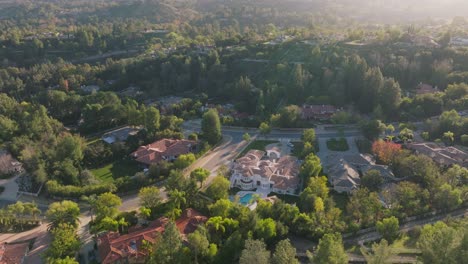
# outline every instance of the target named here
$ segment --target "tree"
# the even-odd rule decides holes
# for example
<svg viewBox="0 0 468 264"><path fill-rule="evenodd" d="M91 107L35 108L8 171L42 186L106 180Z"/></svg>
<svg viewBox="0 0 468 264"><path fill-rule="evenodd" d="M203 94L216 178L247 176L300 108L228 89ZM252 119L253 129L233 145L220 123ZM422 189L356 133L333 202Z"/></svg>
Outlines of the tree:
<svg viewBox="0 0 468 264"><path fill-rule="evenodd" d="M279 118L277 120L273 120L275 125L282 127L295 127L300 118L300 108L296 105L290 105L285 107L284 107L280 110L279 114Z"/></svg>
<svg viewBox="0 0 468 264"><path fill-rule="evenodd" d="M270 261L270 252L266 249L266 245L261 241L259 240L255 240L249 239L245 241L245 245L244 249L243 249L239 260L239 264L250 264L254 263L259 264L268 264Z"/></svg>
<svg viewBox="0 0 468 264"><path fill-rule="evenodd" d="M311 128L303 131L302 137L302 141L305 143L307 142L312 144L313 145L315 143L316 139L316 134L314 129L312 128Z"/></svg>
<svg viewBox="0 0 468 264"><path fill-rule="evenodd" d="M149 263L167 264L180 263L184 263L183 257L183 246L179 231L177 227L173 221L171 221L167 224L166 224L164 232L161 238L156 245L153 253L150 258Z"/></svg>
<svg viewBox="0 0 468 264"><path fill-rule="evenodd" d="M107 217L114 218L118 213L119 212L117 207L121 205L122 202L120 198L116 195L109 192L99 195L94 203L93 207L96 214L96 221L98 222L104 218Z"/></svg>
<svg viewBox="0 0 468 264"><path fill-rule="evenodd" d="M464 134L460 136L460 139L463 145L468 146L468 134Z"/></svg>
<svg viewBox="0 0 468 264"><path fill-rule="evenodd" d="M213 199L216 200L228 197L228 193L230 185L230 182L225 177L221 176L216 176L213 180L209 187L206 190L206 194Z"/></svg>
<svg viewBox="0 0 468 264"><path fill-rule="evenodd" d="M50 222L49 226L49 230L56 228L62 224L67 224L72 226L77 227L80 213L80 207L74 202L65 200L60 202L55 202L49 205L48 211L46 213L47 218Z"/></svg>
<svg viewBox="0 0 468 264"><path fill-rule="evenodd" d="M322 169L321 163L319 157L312 153L305 158L304 162L301 167L300 175L306 180L310 178L310 177L314 177L318 176Z"/></svg>
<svg viewBox="0 0 468 264"><path fill-rule="evenodd" d="M383 238L391 243L398 237L399 233L399 222L397 218L393 216L392 216L388 218L385 218L381 221L376 222L376 227L377 231Z"/></svg>
<svg viewBox="0 0 468 264"><path fill-rule="evenodd" d="M356 223L363 224L361 225L366 226L375 223L382 209L382 205L378 196L375 192L370 192L366 188L362 188L353 192L351 197L347 205L347 209L348 213Z"/></svg>
<svg viewBox="0 0 468 264"><path fill-rule="evenodd" d="M399 134L399 138L405 142L409 141L407 140L412 140L414 136L413 131L408 128L405 128L401 130Z"/></svg>
<svg viewBox="0 0 468 264"><path fill-rule="evenodd" d="M79 240L77 236L75 227L68 224L61 224L56 228L52 229L51 233L52 235L52 241L48 248L46 252L46 257L53 259L61 259L67 257L74 257L76 253L79 249L81 245Z"/></svg>
<svg viewBox="0 0 468 264"><path fill-rule="evenodd" d="M58 259L48 258L47 261L48 264L79 264L79 262L75 260L75 259L68 256L66 258Z"/></svg>
<svg viewBox="0 0 468 264"><path fill-rule="evenodd" d="M147 108L144 114L144 124L147 130L150 135L155 135L155 134L158 130L160 127L160 115L159 110L152 106Z"/></svg>
<svg viewBox="0 0 468 264"><path fill-rule="evenodd" d="M342 239L340 234L337 233L333 234L325 234L320 240L313 258L314 263L321 264L344 264L348 263L348 258L343 245Z"/></svg>
<svg viewBox="0 0 468 264"><path fill-rule="evenodd" d="M387 164L387 165L392 164L392 163L394 159L401 151L401 145L391 142L386 142L382 140L376 140L372 145L372 152L376 155L377 159L380 163Z"/></svg>
<svg viewBox="0 0 468 264"><path fill-rule="evenodd" d="M430 137L430 136L429 132L425 131L421 133L421 137L426 141L429 141Z"/></svg>
<svg viewBox="0 0 468 264"><path fill-rule="evenodd" d="M450 131L448 131L443 133L443 138L446 144L448 145L452 145L454 141L454 133Z"/></svg>
<svg viewBox="0 0 468 264"><path fill-rule="evenodd" d="M247 142L250 142L251 141L251 137L249 133L244 133L243 136L243 140Z"/></svg>
<svg viewBox="0 0 468 264"><path fill-rule="evenodd" d="M274 220L270 218L266 218L268 219L262 219L258 221L257 222L255 229L255 233L257 238L262 240L264 241L268 241L276 236L276 224Z"/></svg>
<svg viewBox="0 0 468 264"><path fill-rule="evenodd" d="M7 117L0 115L0 142L3 142L11 140L17 131L18 129L18 124L13 120Z"/></svg>
<svg viewBox="0 0 468 264"><path fill-rule="evenodd" d="M176 189L172 190L168 193L170 203L171 203L173 208L181 209L181 206L186 203L185 193L184 191L180 191Z"/></svg>
<svg viewBox="0 0 468 264"><path fill-rule="evenodd" d="M191 172L190 176L198 182L200 183L200 188L204 187L203 186L203 182L209 177L211 173L207 169L201 168L197 168Z"/></svg>
<svg viewBox="0 0 468 264"><path fill-rule="evenodd" d="M267 124L269 123L263 122L262 122L259 127L260 134L264 136L265 136L271 132L271 127Z"/></svg>
<svg viewBox="0 0 468 264"><path fill-rule="evenodd" d="M213 216L220 216L224 218L228 217L230 213L234 206L232 202L230 200L226 199L220 199L215 202L215 203L208 206L211 214Z"/></svg>
<svg viewBox="0 0 468 264"><path fill-rule="evenodd" d="M443 210L449 210L457 208L463 201L461 197L461 192L459 189L453 188L450 184L446 183L441 186L437 188L434 196L434 205L436 209Z"/></svg>
<svg viewBox="0 0 468 264"><path fill-rule="evenodd" d="M365 172L361 179L361 184L362 186L367 188L371 191L378 191L380 188L383 182L383 178L379 170L370 170L366 172Z"/></svg>
<svg viewBox="0 0 468 264"><path fill-rule="evenodd" d="M366 138L370 140L374 140L379 137L382 132L384 131L385 127L385 125L379 120L374 120L371 120L370 121L361 123L361 130L363 134Z"/></svg>
<svg viewBox="0 0 468 264"><path fill-rule="evenodd" d="M193 153L189 153L187 154L183 154L178 157L174 162L174 167L177 169L182 169L186 168L192 164L196 159L195 155Z"/></svg>
<svg viewBox="0 0 468 264"><path fill-rule="evenodd" d="M379 102L382 108L384 114L388 117L395 117L398 112L398 108L401 102L401 89L399 83L392 78L386 78L384 84L384 86L380 94Z"/></svg>
<svg viewBox="0 0 468 264"><path fill-rule="evenodd" d="M369 251L361 246L361 251L364 256L364 257L368 264L384 264L391 263L390 260L394 255L395 254L393 249L384 238L378 243L374 243L373 242L371 251Z"/></svg>
<svg viewBox="0 0 468 264"><path fill-rule="evenodd" d="M310 178L307 186L304 190L299 197L300 199L299 206L303 212L311 212L317 209L315 205L319 206L319 204L316 204L318 199L319 197L322 202L328 198L329 189L327 185L327 181L326 177L322 176L323 177L312 177Z"/></svg>
<svg viewBox="0 0 468 264"><path fill-rule="evenodd" d="M296 258L296 250L291 244L289 240L290 239L286 239L281 241L277 244L271 260L271 264L299 264L299 262Z"/></svg>
<svg viewBox="0 0 468 264"><path fill-rule="evenodd" d="M139 192L138 197L140 200L140 206L150 209L153 209L157 207L161 204L161 198L160 191L156 186L152 186L150 187L143 187Z"/></svg>
<svg viewBox="0 0 468 264"><path fill-rule="evenodd" d="M64 161L68 159L72 161L75 166L83 159L83 151L85 146L82 138L78 136L68 134L63 137L59 139L57 144L56 161Z"/></svg>
<svg viewBox="0 0 468 264"><path fill-rule="evenodd" d="M221 126L218 113L216 109L210 109L203 115L202 124L202 130L203 136L208 143L212 145L216 144L217 143L221 140L222 136L221 131Z"/></svg>
<svg viewBox="0 0 468 264"><path fill-rule="evenodd" d="M392 199L396 204L392 204L392 208L397 208L406 215L403 216L408 216L422 213L428 210L428 204L430 195L428 190L424 190L417 184L412 182L405 181L397 183L395 190L395 194L392 194Z"/></svg>
<svg viewBox="0 0 468 264"><path fill-rule="evenodd" d="M188 235L187 239L193 255L195 261L193 262L198 263L198 258L203 257L201 258L208 256L210 248L210 244L208 239L207 238L206 231L202 226L198 227L196 231Z"/></svg>
<svg viewBox="0 0 468 264"><path fill-rule="evenodd" d="M450 263L458 263L455 258L456 256L455 251L457 247L457 243L459 240L457 237L457 230L451 227L448 227L444 222L438 222L433 225L426 225L422 228L421 233L416 244L421 251L421 259L423 263L441 264Z"/></svg>

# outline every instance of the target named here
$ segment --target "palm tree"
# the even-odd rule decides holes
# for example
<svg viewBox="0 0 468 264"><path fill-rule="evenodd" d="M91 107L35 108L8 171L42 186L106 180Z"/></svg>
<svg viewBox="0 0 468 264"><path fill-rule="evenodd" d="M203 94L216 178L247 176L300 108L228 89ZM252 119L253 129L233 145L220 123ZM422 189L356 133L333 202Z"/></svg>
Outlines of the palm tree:
<svg viewBox="0 0 468 264"><path fill-rule="evenodd" d="M120 233L124 233L124 228L127 227L128 227L129 223L125 220L126 219L122 217L122 218L119 219L118 223L119 227L119 231Z"/></svg>
<svg viewBox="0 0 468 264"><path fill-rule="evenodd" d="M181 215L182 211L182 210L178 208L174 208L168 212L166 216L173 221L175 221L175 219L176 219Z"/></svg>
<svg viewBox="0 0 468 264"><path fill-rule="evenodd" d="M180 209L182 204L185 204L186 202L185 193L184 191L180 191L176 189L169 192L169 199L172 204L173 204L174 208Z"/></svg>
<svg viewBox="0 0 468 264"><path fill-rule="evenodd" d="M223 233L226 231L226 227L224 225L224 219L220 216L215 216L217 217L212 217L207 221L206 226L211 229L215 231L215 232L219 232Z"/></svg>

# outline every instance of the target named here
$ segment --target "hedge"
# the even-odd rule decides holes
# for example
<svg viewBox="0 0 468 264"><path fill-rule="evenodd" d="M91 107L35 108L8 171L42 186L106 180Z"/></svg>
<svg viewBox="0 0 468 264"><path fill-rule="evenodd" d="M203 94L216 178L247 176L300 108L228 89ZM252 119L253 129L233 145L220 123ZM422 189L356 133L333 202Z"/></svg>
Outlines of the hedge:
<svg viewBox="0 0 468 264"><path fill-rule="evenodd" d="M88 185L83 187L70 185L60 185L56 180L51 180L46 183L46 188L48 192L51 196L57 197L68 198L78 198L82 196L88 196L94 194L101 194L107 192L115 192L117 189L115 185L111 183Z"/></svg>

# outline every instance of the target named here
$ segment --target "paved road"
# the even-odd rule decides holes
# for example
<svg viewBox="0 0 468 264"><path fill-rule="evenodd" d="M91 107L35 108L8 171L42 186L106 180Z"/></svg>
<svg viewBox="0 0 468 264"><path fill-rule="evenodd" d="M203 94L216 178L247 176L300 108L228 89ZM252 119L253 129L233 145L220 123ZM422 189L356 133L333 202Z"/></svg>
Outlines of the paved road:
<svg viewBox="0 0 468 264"><path fill-rule="evenodd" d="M297 128L295 129L273 129L270 133L265 136L261 136L261 138L270 139L286 139L294 141L300 139L305 128ZM317 126L315 130L317 138L329 138L340 137L344 135L346 137L357 137L361 136L361 132L357 129L349 129L342 132L330 130L325 129L325 126ZM231 137L236 141L241 141L244 133L248 133L252 136L259 135L259 130L256 128L251 128L235 127L223 126L222 131L223 135L227 135ZM191 121L184 122L182 126L185 131L190 132L199 132L201 129L201 120L189 120Z"/></svg>
<svg viewBox="0 0 468 264"><path fill-rule="evenodd" d="M406 223L400 226L400 232L406 232L415 228L419 226L423 226L427 224L433 224L444 219L448 217L455 218L463 218L468 217L468 208L463 208L452 212L431 217L412 221ZM381 238L380 234L375 231L363 234L356 237L345 238L344 241L362 244L370 241L374 241Z"/></svg>

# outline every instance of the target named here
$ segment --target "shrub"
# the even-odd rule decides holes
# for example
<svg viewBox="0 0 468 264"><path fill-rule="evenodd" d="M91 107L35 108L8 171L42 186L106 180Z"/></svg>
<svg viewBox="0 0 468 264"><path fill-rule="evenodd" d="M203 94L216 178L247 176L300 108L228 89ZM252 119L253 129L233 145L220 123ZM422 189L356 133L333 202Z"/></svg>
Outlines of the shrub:
<svg viewBox="0 0 468 264"><path fill-rule="evenodd" d="M88 196L94 194L100 194L108 192L115 192L117 188L114 184L104 183L106 184L97 184L84 186L62 185L55 180L51 180L46 183L46 188L49 194L52 196L66 198L64 197L74 198L78 198L82 196Z"/></svg>

